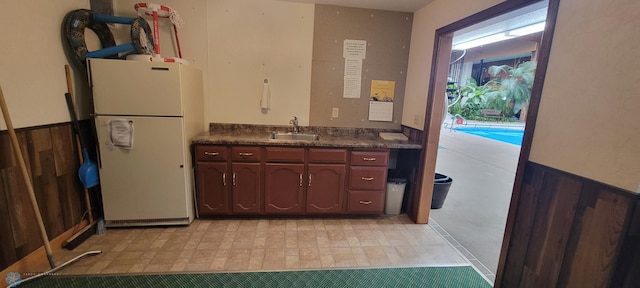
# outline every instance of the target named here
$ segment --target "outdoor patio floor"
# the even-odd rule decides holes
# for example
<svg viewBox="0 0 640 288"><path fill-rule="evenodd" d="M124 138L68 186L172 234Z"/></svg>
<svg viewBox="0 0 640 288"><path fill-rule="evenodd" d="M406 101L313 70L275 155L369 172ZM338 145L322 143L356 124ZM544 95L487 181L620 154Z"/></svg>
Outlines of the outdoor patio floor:
<svg viewBox="0 0 640 288"><path fill-rule="evenodd" d="M459 250L480 270L493 280L496 272L504 233L504 229L520 150L519 146L461 132L453 131L443 128L441 132L436 169L437 173L444 174L453 178L453 183L442 208L432 210L431 215L432 223L444 231L438 231L455 247ZM513 123L508 125L519 125Z"/></svg>

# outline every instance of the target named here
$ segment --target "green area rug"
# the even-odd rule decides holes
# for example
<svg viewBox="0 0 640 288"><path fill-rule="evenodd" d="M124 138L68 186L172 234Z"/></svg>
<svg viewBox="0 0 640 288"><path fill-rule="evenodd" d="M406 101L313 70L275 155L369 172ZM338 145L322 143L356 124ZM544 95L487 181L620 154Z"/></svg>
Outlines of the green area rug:
<svg viewBox="0 0 640 288"><path fill-rule="evenodd" d="M226 273L165 274L131 275L97 276L49 276L24 283L18 287L135 287L315 287L453 287L457 288L472 287L492 287L487 281L470 266L458 266L454 267L422 267L400 268L348 269L268 272Z"/></svg>

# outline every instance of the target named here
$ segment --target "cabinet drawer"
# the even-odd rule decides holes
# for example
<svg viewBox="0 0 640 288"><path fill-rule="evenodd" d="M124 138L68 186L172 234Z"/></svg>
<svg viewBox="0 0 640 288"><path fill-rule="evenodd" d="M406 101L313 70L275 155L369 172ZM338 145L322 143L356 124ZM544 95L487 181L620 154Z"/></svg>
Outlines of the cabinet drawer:
<svg viewBox="0 0 640 288"><path fill-rule="evenodd" d="M327 149L309 148L309 163L346 163L347 157L347 149Z"/></svg>
<svg viewBox="0 0 640 288"><path fill-rule="evenodd" d="M347 212L351 213L374 214L382 214L383 212L385 196L384 190L378 191L358 191L350 190L348 193L348 203Z"/></svg>
<svg viewBox="0 0 640 288"><path fill-rule="evenodd" d="M238 146L231 148L231 157L232 161L237 162L259 162L261 157L261 152L260 147L246 147Z"/></svg>
<svg viewBox="0 0 640 288"><path fill-rule="evenodd" d="M304 162L304 148L294 148L272 147L266 147L266 162L293 163L300 163Z"/></svg>
<svg viewBox="0 0 640 288"><path fill-rule="evenodd" d="M195 149L195 155L196 161L226 161L228 158L227 146L198 145Z"/></svg>
<svg viewBox="0 0 640 288"><path fill-rule="evenodd" d="M386 186L387 167L376 167L356 166L354 167L350 167L349 185L349 189L366 190L384 190Z"/></svg>
<svg viewBox="0 0 640 288"><path fill-rule="evenodd" d="M389 158L389 151L388 150L384 151L351 151L351 165L364 166L387 166Z"/></svg>

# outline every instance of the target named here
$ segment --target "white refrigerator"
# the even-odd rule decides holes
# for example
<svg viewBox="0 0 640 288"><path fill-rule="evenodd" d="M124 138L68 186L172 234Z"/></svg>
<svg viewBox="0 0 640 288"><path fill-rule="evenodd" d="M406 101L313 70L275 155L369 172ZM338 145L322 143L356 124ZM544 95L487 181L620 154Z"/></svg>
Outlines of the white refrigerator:
<svg viewBox="0 0 640 288"><path fill-rule="evenodd" d="M149 62L129 60L88 59L89 80L93 93L95 121L99 151L98 160L104 217L107 227L169 225L189 225L194 218L194 194L193 173L190 146L192 137L204 131L203 98L203 86L201 70L189 64Z"/></svg>

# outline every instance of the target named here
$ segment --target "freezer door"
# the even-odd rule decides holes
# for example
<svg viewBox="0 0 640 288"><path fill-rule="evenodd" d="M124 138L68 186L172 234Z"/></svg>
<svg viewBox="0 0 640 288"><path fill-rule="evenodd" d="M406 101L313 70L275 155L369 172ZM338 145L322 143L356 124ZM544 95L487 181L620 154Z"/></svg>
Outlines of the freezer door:
<svg viewBox="0 0 640 288"><path fill-rule="evenodd" d="M191 182L187 179L192 174L188 171L189 152L184 141L183 119L176 117L124 117L97 116L96 125L99 144L100 162L100 175L105 221L142 220L152 222L153 220L164 219L193 218L192 205L189 201L192 192L187 188ZM133 144L132 149L124 149L111 146L108 126L111 120L129 120L133 125Z"/></svg>
<svg viewBox="0 0 640 288"><path fill-rule="evenodd" d="M163 116L183 116L184 108L182 102L180 70L183 64L152 62L115 60L111 59L90 59L88 63L90 71L90 80L92 87L95 113L105 115L140 115Z"/></svg>

